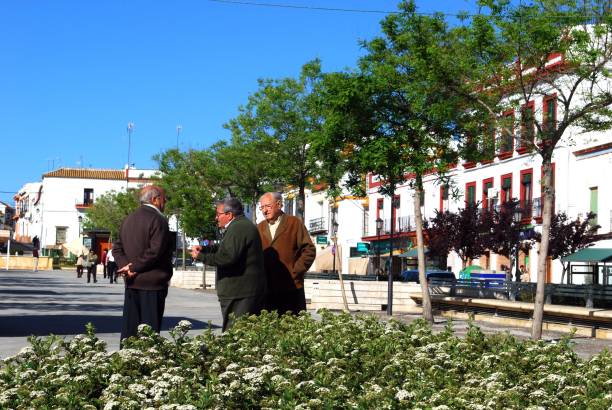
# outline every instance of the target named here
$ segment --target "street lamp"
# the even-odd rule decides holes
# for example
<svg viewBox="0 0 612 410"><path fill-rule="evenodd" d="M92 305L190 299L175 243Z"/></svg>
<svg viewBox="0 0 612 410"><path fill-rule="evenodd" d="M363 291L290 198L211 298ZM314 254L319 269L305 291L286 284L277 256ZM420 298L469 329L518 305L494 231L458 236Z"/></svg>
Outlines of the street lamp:
<svg viewBox="0 0 612 410"><path fill-rule="evenodd" d="M82 215L80 215L78 216L79 230L79 235L82 235L82 225L83 219Z"/></svg>
<svg viewBox="0 0 612 410"><path fill-rule="evenodd" d="M520 230L518 235L515 250L515 271L516 281L519 282L521 281L521 275L519 267L519 260L520 236ZM522 210L518 207L514 209L513 218L514 222L520 226L523 214Z"/></svg>
<svg viewBox="0 0 612 410"><path fill-rule="evenodd" d="M377 240L377 268L376 275L378 276L380 272L380 249L381 245L380 240L380 236L383 225L383 221L380 217L376 219L375 224L376 222Z"/></svg>

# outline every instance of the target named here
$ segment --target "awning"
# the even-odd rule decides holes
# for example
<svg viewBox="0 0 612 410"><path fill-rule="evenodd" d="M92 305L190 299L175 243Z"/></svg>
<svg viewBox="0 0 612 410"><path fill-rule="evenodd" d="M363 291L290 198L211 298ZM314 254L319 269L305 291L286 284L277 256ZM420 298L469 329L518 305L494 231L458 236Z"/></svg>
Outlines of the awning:
<svg viewBox="0 0 612 410"><path fill-rule="evenodd" d="M585 248L561 259L564 262L612 262L612 249L608 248Z"/></svg>
<svg viewBox="0 0 612 410"><path fill-rule="evenodd" d="M398 255L400 257L413 258L417 258L418 256L417 254L418 250L417 248L413 248L406 252ZM425 255L429 254L428 253L428 249L426 246L424 249Z"/></svg>

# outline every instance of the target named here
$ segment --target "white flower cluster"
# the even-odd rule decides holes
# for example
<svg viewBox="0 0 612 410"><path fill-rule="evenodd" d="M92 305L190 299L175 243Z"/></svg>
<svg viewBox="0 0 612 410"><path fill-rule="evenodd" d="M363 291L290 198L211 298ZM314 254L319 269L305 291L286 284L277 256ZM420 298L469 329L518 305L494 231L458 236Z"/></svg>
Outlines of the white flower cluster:
<svg viewBox="0 0 612 410"><path fill-rule="evenodd" d="M436 334L423 320L405 324L397 322L381 322L370 316L336 315L323 311L317 320L306 315L277 317L269 313L238 321L232 330L221 335L205 332L195 337L187 336L192 324L183 320L171 332L172 339L163 338L144 325L139 330L140 337L128 340L119 352L106 352L106 346L90 331L69 341L54 339L32 339L32 346L0 363L0 408L41 408L166 409L171 410L257 408L267 409L286 408L314 409L331 408L365 408L396 409L401 408L462 409L515 408L612 408L612 354L605 351L588 361L582 361L571 350L568 343L539 343L513 340L509 335L487 336L472 326L464 339L453 335L451 328Z"/></svg>

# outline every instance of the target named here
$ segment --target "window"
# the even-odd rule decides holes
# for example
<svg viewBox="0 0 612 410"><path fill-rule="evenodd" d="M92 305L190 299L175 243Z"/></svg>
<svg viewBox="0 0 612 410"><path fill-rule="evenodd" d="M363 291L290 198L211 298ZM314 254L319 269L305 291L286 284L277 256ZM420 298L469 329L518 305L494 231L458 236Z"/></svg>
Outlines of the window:
<svg viewBox="0 0 612 410"><path fill-rule="evenodd" d="M466 206L474 206L476 203L476 182L466 183Z"/></svg>
<svg viewBox="0 0 612 410"><path fill-rule="evenodd" d="M590 209L589 207L590 212L594 213L595 214L595 218L591 220L590 224L593 226L598 224L598 216L597 218L598 210L598 187L591 187L590 190Z"/></svg>
<svg viewBox="0 0 612 410"><path fill-rule="evenodd" d="M56 226L56 244L61 244L66 243L66 237L67 227L64 227Z"/></svg>
<svg viewBox="0 0 612 410"><path fill-rule="evenodd" d="M502 204L508 201L512 200L512 174L506 174L501 176L501 182L500 203Z"/></svg>
<svg viewBox="0 0 612 410"><path fill-rule="evenodd" d="M557 126L557 101L556 94L552 94L554 95L544 97L543 104L543 129L544 133L550 132L555 130ZM549 138L545 134L542 139L544 140Z"/></svg>
<svg viewBox="0 0 612 410"><path fill-rule="evenodd" d="M440 186L440 206L439 211L441 212L445 212L449 210L449 205L448 201L449 195L449 188L448 184L444 184Z"/></svg>
<svg viewBox="0 0 612 410"><path fill-rule="evenodd" d="M504 114L501 124L502 127L501 130L500 153L510 153L513 151L514 133L514 111L512 110Z"/></svg>
<svg viewBox="0 0 612 410"><path fill-rule="evenodd" d="M400 195L394 195L392 203L393 204L392 213L393 211L392 219L395 227L397 230L397 224L398 220L397 215L400 208Z"/></svg>
<svg viewBox="0 0 612 410"><path fill-rule="evenodd" d="M376 213L377 219L382 217L380 216L384 214L383 209L384 211L384 198L381 198L377 199L377 211Z"/></svg>
<svg viewBox="0 0 612 410"><path fill-rule="evenodd" d="M489 189L493 189L493 178L490 178L483 180L482 205L483 209L491 210L493 209L495 205L494 200L495 202L495 198L489 198Z"/></svg>
<svg viewBox="0 0 612 410"><path fill-rule="evenodd" d="M293 198L291 199L287 199L285 202L285 210L284 212L288 215L294 216L294 200Z"/></svg>
<svg viewBox="0 0 612 410"><path fill-rule="evenodd" d="M521 171L521 175L520 200L520 207L523 211L523 218L531 218L532 202L532 169L528 169Z"/></svg>
<svg viewBox="0 0 612 410"><path fill-rule="evenodd" d="M94 190L91 188L85 188L84 191L84 195L83 204L85 205L89 205L93 204L94 196L93 197Z"/></svg>
<svg viewBox="0 0 612 410"><path fill-rule="evenodd" d="M488 163L494 160L495 152L495 128L492 122L483 128L482 151L483 156L482 163Z"/></svg>
<svg viewBox="0 0 612 410"><path fill-rule="evenodd" d="M521 128L520 145L519 152L523 153L530 149L534 141L535 130L534 103L530 102L522 107L521 114Z"/></svg>

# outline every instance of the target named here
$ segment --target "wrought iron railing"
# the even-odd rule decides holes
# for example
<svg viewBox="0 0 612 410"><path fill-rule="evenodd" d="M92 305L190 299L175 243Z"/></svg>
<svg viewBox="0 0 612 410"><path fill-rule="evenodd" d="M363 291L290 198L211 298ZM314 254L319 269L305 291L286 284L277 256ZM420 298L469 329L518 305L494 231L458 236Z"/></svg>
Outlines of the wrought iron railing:
<svg viewBox="0 0 612 410"><path fill-rule="evenodd" d="M327 229L326 223L326 219L323 217L319 218L315 218L310 220L309 223L309 231L312 232L319 232L326 231Z"/></svg>

